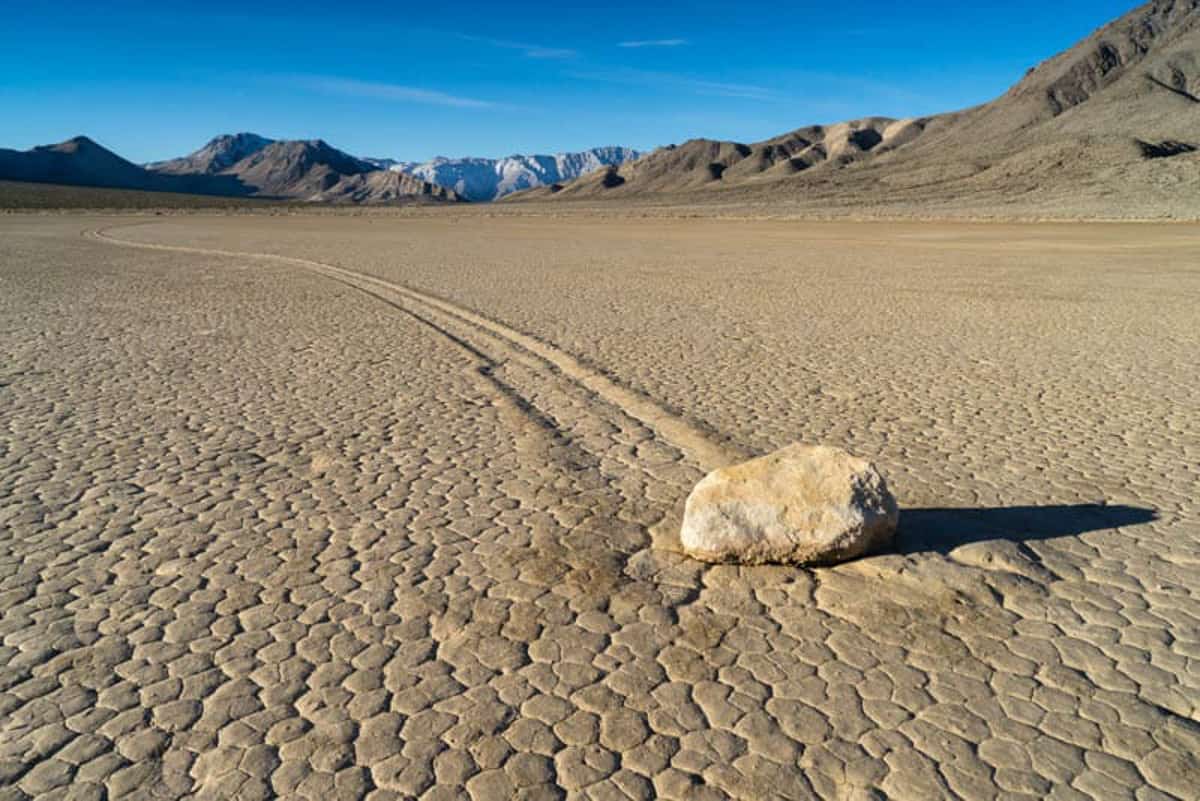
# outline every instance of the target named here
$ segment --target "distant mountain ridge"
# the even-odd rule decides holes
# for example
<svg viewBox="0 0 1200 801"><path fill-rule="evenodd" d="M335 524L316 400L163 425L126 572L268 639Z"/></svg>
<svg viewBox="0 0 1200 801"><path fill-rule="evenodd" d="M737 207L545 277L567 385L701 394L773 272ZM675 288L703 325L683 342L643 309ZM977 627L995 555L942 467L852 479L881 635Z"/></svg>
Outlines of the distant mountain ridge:
<svg viewBox="0 0 1200 801"><path fill-rule="evenodd" d="M517 191L573 179L599 169L623 163L641 154L625 147L602 147L579 152L529 156L517 155L501 159L471 158L438 158L425 163L405 162L388 158L360 158L341 151L322 140L277 140L249 132L215 136L198 150L181 157L136 166L85 137L21 152L0 149L0 179L189 193L360 204L397 203L415 199L441 201L492 200Z"/></svg>
<svg viewBox="0 0 1200 801"><path fill-rule="evenodd" d="M358 202L381 202L372 195L372 188L394 201L402 187L417 191L423 182L431 187L419 194L476 201L490 201L518 191L574 179L607 166L622 164L642 154L626 147L600 147L583 151L544 155L515 155L500 159L439 157L426 162L408 162L390 158L360 158L338 151L321 140L275 140L251 132L219 135L200 149L186 156L144 165L151 171L169 175L234 174L261 195L329 199L361 198ZM337 191L330 175L355 176L385 170L413 176L414 182L398 182L379 177L366 181L356 181Z"/></svg>
<svg viewBox="0 0 1200 801"><path fill-rule="evenodd" d="M377 204L461 200L457 194L414 177L382 170L370 162L349 155L320 140L274 141L251 133L218 136L196 152L177 159L140 166L127 161L82 135L56 145L40 146L27 151L0 150L0 179L17 181L239 197L259 197L310 202Z"/></svg>
<svg viewBox="0 0 1200 801"><path fill-rule="evenodd" d="M176 175L153 172L124 159L85 136L78 136L57 144L40 146L24 151L0 149L0 179L29 182L211 195L242 196L248 194L236 178L223 176Z"/></svg>
<svg viewBox="0 0 1200 801"><path fill-rule="evenodd" d="M389 168L420 177L428 181L451 189L472 201L490 201L524 190L571 180L612 165L621 165L642 155L637 151L627 147L609 146L551 155L515 155L500 159L478 158L451 158L439 157L423 163L396 163Z"/></svg>

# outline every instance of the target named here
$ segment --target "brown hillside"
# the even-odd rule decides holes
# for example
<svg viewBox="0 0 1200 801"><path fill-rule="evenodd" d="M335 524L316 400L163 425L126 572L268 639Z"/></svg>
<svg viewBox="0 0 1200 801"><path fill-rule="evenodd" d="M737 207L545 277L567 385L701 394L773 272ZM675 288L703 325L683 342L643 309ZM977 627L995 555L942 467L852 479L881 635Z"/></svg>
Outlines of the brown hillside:
<svg viewBox="0 0 1200 801"><path fill-rule="evenodd" d="M557 187L531 190L508 199L644 199L661 201L778 204L820 208L893 206L898 210L944 210L983 206L1033 210L1075 204L1084 212L1200 215L1200 0L1155 0L1108 24L1072 48L1035 67L1004 95L979 107L926 118L898 120L877 117L799 129L755 144L698 140L658 150L638 160Z"/></svg>

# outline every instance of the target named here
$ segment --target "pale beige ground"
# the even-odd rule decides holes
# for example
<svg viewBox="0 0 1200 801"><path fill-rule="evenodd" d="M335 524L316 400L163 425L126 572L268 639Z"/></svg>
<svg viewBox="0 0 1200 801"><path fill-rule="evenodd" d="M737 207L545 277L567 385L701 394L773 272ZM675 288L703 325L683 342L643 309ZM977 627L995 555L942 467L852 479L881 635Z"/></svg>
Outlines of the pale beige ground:
<svg viewBox="0 0 1200 801"><path fill-rule="evenodd" d="M504 218L456 212L434 217L6 218L0 233L0 799L19 798L714 798L1195 798L1200 747L1200 228L1179 226L1034 226ZM704 467L797 440L831 442L877 460L903 506L898 552L831 569L705 567L677 555L673 540L681 501ZM164 247L283 254L285 259L133 247L83 234L102 230L107 238Z"/></svg>

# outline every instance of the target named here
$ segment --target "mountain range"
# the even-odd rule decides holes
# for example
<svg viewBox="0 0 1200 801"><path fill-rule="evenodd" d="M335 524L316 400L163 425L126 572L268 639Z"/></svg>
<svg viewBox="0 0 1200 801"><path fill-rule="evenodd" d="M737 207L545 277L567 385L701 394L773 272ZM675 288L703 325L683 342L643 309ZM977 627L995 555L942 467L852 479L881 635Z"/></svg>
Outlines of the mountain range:
<svg viewBox="0 0 1200 801"><path fill-rule="evenodd" d="M154 191L240 196L249 194L235 177L212 175L166 174L147 170L120 157L86 137L79 136L54 145L39 146L27 151L0 149L0 179L19 181Z"/></svg>
<svg viewBox="0 0 1200 801"><path fill-rule="evenodd" d="M410 175L393 172L342 152L322 140L274 141L251 133L218 136L199 150L181 158L140 166L125 160L86 137L77 137L59 144L18 151L0 149L0 179L20 181L238 197L258 197L313 202L362 204L455 201L462 199L453 191Z"/></svg>
<svg viewBox="0 0 1200 801"><path fill-rule="evenodd" d="M435 159L422 163L350 156L320 140L275 141L250 133L219 136L188 156L139 167L83 137L26 151L0 150L0 179L335 203L392 203L468 200L639 200L829 210L901 209L918 213L968 213L977 208L1059 216L1072 209L1085 216L1200 216L1200 0L1152 0L1093 33L1075 46L1033 68L999 99L965 110L908 119L870 117L829 125L807 126L758 142L695 139L642 154L619 146L550 156L514 156L502 159Z"/></svg>
<svg viewBox="0 0 1200 801"><path fill-rule="evenodd" d="M0 150L0 179L147 190L359 204L470 200L489 201L517 191L577 178L589 171L624 162L640 155L629 148L610 147L546 156L516 155L501 159L470 158L452 159L441 157L421 163L384 158L359 158L338 150L322 140L273 140L251 132L219 135L195 152L170 160L134 165L85 137L25 151Z"/></svg>
<svg viewBox="0 0 1200 801"><path fill-rule="evenodd" d="M461 196L473 201L491 201L519 191L572 180L605 167L621 165L642 155L638 151L622 147L600 147L580 152L562 153L551 155L516 155L499 159L475 158L461 158L453 159L441 157L422 163L398 163L390 165L391 169L417 176L432 183L452 189Z"/></svg>
<svg viewBox="0 0 1200 801"><path fill-rule="evenodd" d="M701 139L659 149L639 159L566 182L514 194L506 200L618 199L832 208L884 206L947 210L981 206L1054 211L1069 207L1102 214L1175 211L1193 215L1200 211L1200 0L1156 0L1140 6L1059 55L1033 68L1001 98L963 111L910 119L866 118L828 126L804 127L764 141L748 143Z"/></svg>

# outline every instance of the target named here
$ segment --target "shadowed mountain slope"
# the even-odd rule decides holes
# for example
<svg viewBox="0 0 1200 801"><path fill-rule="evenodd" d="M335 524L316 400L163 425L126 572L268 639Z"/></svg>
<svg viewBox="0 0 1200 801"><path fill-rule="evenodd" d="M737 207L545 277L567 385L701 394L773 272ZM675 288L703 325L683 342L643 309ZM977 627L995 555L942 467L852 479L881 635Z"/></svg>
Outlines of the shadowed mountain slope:
<svg viewBox="0 0 1200 801"><path fill-rule="evenodd" d="M0 149L0 178L5 180L82 186L216 195L243 196L250 193L235 176L194 176L166 175L147 170L124 159L85 136L78 136L58 144L41 146L25 151Z"/></svg>
<svg viewBox="0 0 1200 801"><path fill-rule="evenodd" d="M93 186L127 185L133 188L149 187L157 177L83 136L78 136L58 144L41 146L22 152L7 150L0 151L0 172L6 179L55 181Z"/></svg>

